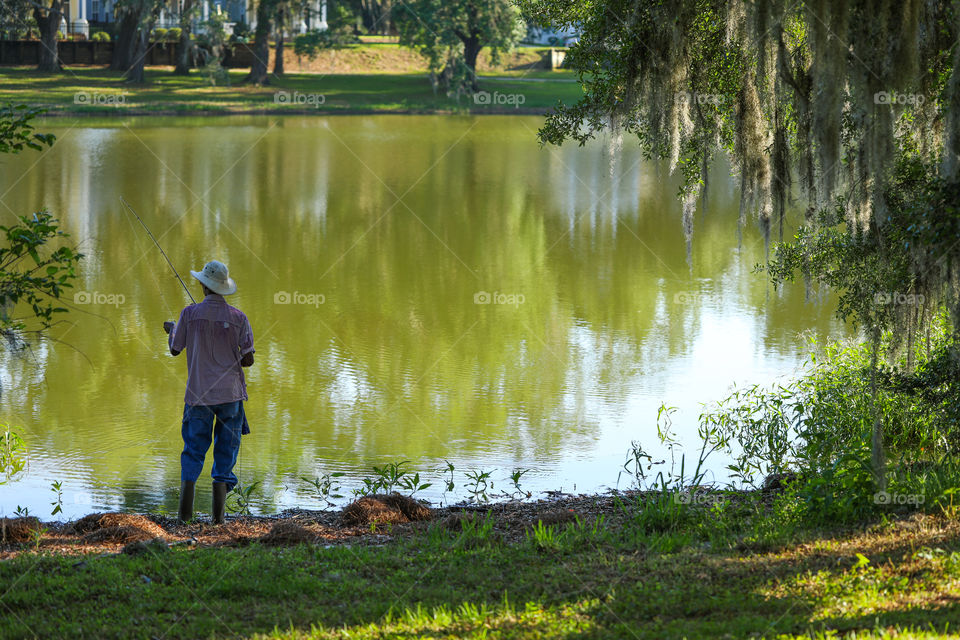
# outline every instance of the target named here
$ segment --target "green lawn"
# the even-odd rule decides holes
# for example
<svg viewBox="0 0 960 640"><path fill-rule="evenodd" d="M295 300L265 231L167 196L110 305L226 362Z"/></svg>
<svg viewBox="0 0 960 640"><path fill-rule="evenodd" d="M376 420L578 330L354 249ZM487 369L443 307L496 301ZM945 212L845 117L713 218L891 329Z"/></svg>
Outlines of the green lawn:
<svg viewBox="0 0 960 640"><path fill-rule="evenodd" d="M245 69L229 72L229 82L214 86L198 71L187 77L178 77L165 70L148 70L146 85L125 84L121 74L97 68L72 68L57 74L39 74L31 68L2 68L0 72L0 94L3 100L45 107L55 114L131 115L157 113L187 114L194 113L295 113L406 112L417 113L468 111L476 113L513 112L543 112L560 101L568 103L576 101L582 93L579 85L566 74L563 79L553 80L539 72L529 73L523 81L514 74L482 77L481 89L499 97L499 104L485 105L468 98L457 100L434 94L426 76L417 74L337 75L290 73L279 79L273 78L269 86L256 87L243 84Z"/></svg>
<svg viewBox="0 0 960 640"><path fill-rule="evenodd" d="M371 545L371 540L350 547L314 545L204 549L183 548L140 555L66 557L28 552L0 564L0 638L143 638L456 638L721 638L944 637L960 626L960 546L957 521L927 516L838 532L809 532L787 544L717 538L707 519L686 530L656 531L640 512L621 524L574 523L530 534L524 542L508 543L481 524L453 533L435 524L414 536Z"/></svg>

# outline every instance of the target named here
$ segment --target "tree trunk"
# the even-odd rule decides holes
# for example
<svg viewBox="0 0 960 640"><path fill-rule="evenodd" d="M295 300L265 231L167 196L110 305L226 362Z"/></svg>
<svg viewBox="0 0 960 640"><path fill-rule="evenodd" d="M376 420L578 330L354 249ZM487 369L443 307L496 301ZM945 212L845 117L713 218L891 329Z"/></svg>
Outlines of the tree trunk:
<svg viewBox="0 0 960 640"><path fill-rule="evenodd" d="M141 16L141 12L129 6L122 10L116 43L114 47L110 69L117 71L128 71L133 63L135 54L138 47L138 28Z"/></svg>
<svg viewBox="0 0 960 640"><path fill-rule="evenodd" d="M378 34L389 35L391 27L390 14L391 16L391 4L389 0L362 0L361 7L362 20L365 27L371 34Z"/></svg>
<svg viewBox="0 0 960 640"><path fill-rule="evenodd" d="M269 44L268 40L271 28L270 9L266 0L260 0L257 9L257 23L255 32L253 52L254 60L250 72L244 81L262 86L269 83L267 68L269 57Z"/></svg>
<svg viewBox="0 0 960 640"><path fill-rule="evenodd" d="M194 0L184 0L181 10L179 22L181 33L176 52L176 63L174 71L174 75L189 75L190 70L193 65L193 43L190 38L191 32L191 25L192 11L194 4Z"/></svg>
<svg viewBox="0 0 960 640"><path fill-rule="evenodd" d="M130 83L141 84L145 82L144 68L149 36L149 31L141 30L136 33L133 61L125 73L125 80Z"/></svg>
<svg viewBox="0 0 960 640"><path fill-rule="evenodd" d="M145 64L147 52L150 45L150 35L159 16L160 6L156 4L148 15L147 20L135 34L135 44L133 52L133 58L125 75L126 82L140 84L145 83Z"/></svg>
<svg viewBox="0 0 960 640"><path fill-rule="evenodd" d="M477 36L473 36L463 41L464 47L464 58L465 64L470 71L470 85L471 91L475 93L479 91L479 87L476 69L477 59L482 48L482 44Z"/></svg>
<svg viewBox="0 0 960 640"><path fill-rule="evenodd" d="M33 15L38 27L41 43L37 70L45 72L55 72L61 69L57 46L57 34L62 18L62 0L54 0L44 12L35 7L33 11Z"/></svg>
<svg viewBox="0 0 960 640"><path fill-rule="evenodd" d="M277 20L277 31L278 29L275 51L275 59L274 70L273 72L275 76L282 76L284 73L284 66L283 62L284 52L284 27L283 13L281 10Z"/></svg>

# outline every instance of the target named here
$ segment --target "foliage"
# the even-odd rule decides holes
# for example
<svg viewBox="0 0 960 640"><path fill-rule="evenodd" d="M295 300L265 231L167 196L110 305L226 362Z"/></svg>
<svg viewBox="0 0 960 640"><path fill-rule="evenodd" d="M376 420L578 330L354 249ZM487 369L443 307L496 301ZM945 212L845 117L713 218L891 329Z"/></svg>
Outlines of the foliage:
<svg viewBox="0 0 960 640"><path fill-rule="evenodd" d="M91 41L100 42L110 42L111 39L109 33L105 31L95 31L91 36Z"/></svg>
<svg viewBox="0 0 960 640"><path fill-rule="evenodd" d="M226 36L224 24L228 18L226 14L212 13L208 19L202 23L203 31L197 37L196 41L199 66L208 83L212 86L223 85L229 85L229 75L221 63L225 54L225 48Z"/></svg>
<svg viewBox="0 0 960 640"><path fill-rule="evenodd" d="M658 411L656 424L658 439L667 449L670 459L670 465L657 473L653 480L652 484L664 493L688 486L700 486L706 473L705 464L708 457L715 451L729 449L729 437L716 424L702 420L698 428L701 445L696 466L688 478L687 473L686 457L672 431L673 424L672 417L677 408L661 405ZM625 473L632 476L636 487L644 487L647 483L647 473L653 466L666 465L666 460L654 461L650 454L645 451L639 442L633 441L622 471L618 473L618 487L620 477Z"/></svg>
<svg viewBox="0 0 960 640"><path fill-rule="evenodd" d="M26 445L23 439L7 425L2 425L4 431L0 435L0 476L0 486L12 479L26 467Z"/></svg>
<svg viewBox="0 0 960 640"><path fill-rule="evenodd" d="M729 468L735 482L752 485L766 477L783 477L804 518L814 522L857 521L885 509L921 509L935 512L949 504L953 495L950 489L960 481L960 448L956 444L960 431L957 420L956 347L946 331L934 336L928 352L918 346L916 370L908 374L905 354L895 365L883 369L874 394L871 388L871 349L864 345L827 344L820 355L813 354L803 375L792 382L765 387L756 386L739 389L701 414L700 423L716 430L729 445L724 450L734 458ZM888 486L878 493L872 473L872 432L874 411L883 427L886 455L893 460ZM884 493L894 496L893 502L884 502Z"/></svg>
<svg viewBox="0 0 960 640"><path fill-rule="evenodd" d="M528 491L521 488L521 480L523 476L531 471L530 469L514 469L510 474L509 478L513 487L513 491L508 496L513 499L520 498L530 498L532 494Z"/></svg>
<svg viewBox="0 0 960 640"><path fill-rule="evenodd" d="M54 322L54 314L66 312L66 308L57 305L76 277L75 268L83 255L68 246L61 246L44 254L40 252L51 241L68 237L66 233L60 230L56 221L46 210L34 214L31 218L20 216L17 224L9 226L0 226L0 230L5 236L5 246L0 246L0 299L5 305L0 318L0 330L10 339L27 328L25 319L9 315L16 304L26 303L31 308L32 316L40 322L40 330L48 328Z"/></svg>
<svg viewBox="0 0 960 640"><path fill-rule="evenodd" d="M710 160L718 150L730 153L741 178L742 213L753 209L768 232L772 219L783 216L795 170L805 202L818 209L848 189L850 221L865 228L887 214L881 191L887 171L905 149L919 149L933 170L944 150L944 176L956 180L957 128L960 123L960 80L952 71L960 57L954 46L958 32L953 8L947 3L920 5L902 14L892 5L874 10L862 3L727 2L719 0L682 0L670 3L646 0L626 4L613 0L584 3L521 0L523 11L538 24L577 25L581 33L564 64L577 71L587 93L576 106L557 106L540 133L543 142L584 141L607 127L635 135L650 155L666 159L684 176L685 225L700 187L705 187ZM931 125L947 111L946 131Z"/></svg>
<svg viewBox="0 0 960 640"><path fill-rule="evenodd" d="M229 39L230 43L247 43L252 36L253 32L245 21L241 20L235 23Z"/></svg>
<svg viewBox="0 0 960 640"><path fill-rule="evenodd" d="M960 183L949 183L929 171L929 167L915 154L900 159L884 191L883 198L888 206L883 221L867 230L848 224L843 198L834 209L822 211L815 223L801 227L793 241L779 244L767 268L775 286L801 275L810 283L827 287L838 295L837 317L863 327L872 338L887 330L899 329L898 334L911 339L918 327L929 326L937 310L946 304L955 319L960 318L960 299L951 283L960 262L960 249L956 242L960 229Z"/></svg>
<svg viewBox="0 0 960 640"><path fill-rule="evenodd" d="M481 544L460 543L461 535L432 526L415 539L396 536L378 545L297 545L278 548L258 544L214 549L179 546L169 554L86 556L23 553L0 564L0 583L11 586L3 600L17 615L0 616L0 634L5 638L57 637L65 630L93 628L103 637L136 637L141 628L168 628L172 610L187 611L205 587L205 607L182 619L170 635L190 638L222 635L223 617L214 613L232 608L257 613L231 618L232 634L239 637L311 640L438 637L647 639L736 637L827 638L856 634L857 638L947 637L960 621L956 607L941 606L960 573L960 541L942 531L943 521L926 518L884 532L820 530L813 537L784 546L775 556L701 546L680 548L681 534L636 535L632 527L611 521L577 522L542 534L543 549L533 539L517 544L494 544L495 531ZM97 593L98 600L76 597L78 593Z"/></svg>
<svg viewBox="0 0 960 640"><path fill-rule="evenodd" d="M51 490L55 495L55 500L50 504L53 508L50 515L56 515L62 512L62 481L53 481L51 484Z"/></svg>
<svg viewBox="0 0 960 640"><path fill-rule="evenodd" d="M494 519L492 514L488 512L481 517L465 517L460 519L460 530L454 543L455 548L470 549L488 547L498 541L494 531Z"/></svg>
<svg viewBox="0 0 960 640"><path fill-rule="evenodd" d="M465 472L468 481L464 486L467 490L469 494L469 500L474 503L489 502L488 490L493 487L490 481L493 472L480 469Z"/></svg>
<svg viewBox="0 0 960 640"><path fill-rule="evenodd" d="M48 527L40 526L30 530L30 534L33 542L35 551L39 551L40 546L44 535L46 535L49 531Z"/></svg>
<svg viewBox="0 0 960 640"><path fill-rule="evenodd" d="M956 8L943 2L917 6L905 13L889 4L875 9L862 3L722 2L718 0L641 1L625 6L616 0L581 3L523 0L521 7L539 24L577 25L583 33L564 63L578 73L586 95L574 106L559 105L540 132L542 142L559 144L571 138L583 143L605 129L633 134L650 157L668 159L671 171L681 172L682 224L689 252L696 204L707 187L709 165L717 153L729 153L740 178L741 225L749 211L755 213L768 242L774 223L779 222L781 239L795 174L806 209L805 225L793 243L779 248L769 270L776 285L796 274L841 290L839 314L862 324L872 345L869 379L876 380L881 333L892 328L912 341L918 327L927 328L943 303L951 311L953 324L960 324L960 297L955 294L960 275L955 245L960 167L960 58ZM865 411L856 418L869 429L870 466L880 490L885 486L884 427L875 384ZM849 461L842 469L859 478L858 462ZM902 297L922 304L900 304Z"/></svg>
<svg viewBox="0 0 960 640"><path fill-rule="evenodd" d="M155 28L153 31L153 41L158 42L162 42L167 41L168 37L168 30L165 28Z"/></svg>
<svg viewBox="0 0 960 640"><path fill-rule="evenodd" d="M362 478L363 486L353 490L354 495L360 496L381 493L390 493L401 489L411 496L430 487L433 483L426 483L421 481L419 472L410 472L403 467L409 464L409 460L387 464L381 467L373 466L375 478Z"/></svg>
<svg viewBox="0 0 960 640"><path fill-rule="evenodd" d="M328 28L323 31L316 29L297 35L294 39L294 51L298 58L306 57L312 60L323 50L341 48L361 41L354 33L354 17L347 8L340 4L331 7L332 11L328 16L327 20Z"/></svg>
<svg viewBox="0 0 960 640"><path fill-rule="evenodd" d="M56 137L52 134L33 133L34 129L31 120L44 112L38 108L7 103L0 108L0 153L17 153L26 148L37 150L42 150L44 146L52 146Z"/></svg>
<svg viewBox="0 0 960 640"><path fill-rule="evenodd" d="M445 493L454 491L455 489L454 477L455 467L453 464L445 460L446 466L443 473L450 474L444 478L445 486Z"/></svg>
<svg viewBox="0 0 960 640"><path fill-rule="evenodd" d="M476 72L476 64L480 49L489 47L492 64L499 64L500 53L511 49L525 34L525 26L515 5L507 0L483 0L467 3L436 0L415 0L403 3L396 11L401 44L415 48L427 58L433 83L449 95L471 94L479 90Z"/></svg>
<svg viewBox="0 0 960 640"><path fill-rule="evenodd" d="M166 40L169 42L179 42L183 30L179 27L173 27L168 29L166 33Z"/></svg>
<svg viewBox="0 0 960 640"><path fill-rule="evenodd" d="M32 15L32 8L29 0L5 0L0 6L0 39L16 40L26 35L31 30L35 32L37 24Z"/></svg>
<svg viewBox="0 0 960 640"><path fill-rule="evenodd" d="M252 495L260 485L260 481L256 481L245 487L239 483L233 487L227 496L226 500L225 509L230 512L240 515L251 515Z"/></svg>
<svg viewBox="0 0 960 640"><path fill-rule="evenodd" d="M333 472L324 474L312 480L305 477L301 478L315 489L318 498L327 506L335 506L333 500L344 498L339 492L341 488L338 479L346 475L342 472Z"/></svg>

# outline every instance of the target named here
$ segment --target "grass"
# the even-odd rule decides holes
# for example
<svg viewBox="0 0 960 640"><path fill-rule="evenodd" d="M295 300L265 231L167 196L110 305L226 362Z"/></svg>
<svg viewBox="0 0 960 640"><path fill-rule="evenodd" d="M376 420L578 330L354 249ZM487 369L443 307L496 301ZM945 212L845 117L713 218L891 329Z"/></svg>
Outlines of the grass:
<svg viewBox="0 0 960 640"><path fill-rule="evenodd" d="M276 547L255 544L242 548L194 549L179 547L164 553L75 557L27 553L0 564L0 637L326 638L447 637L490 638L553 638L577 635L594 638L835 637L836 633L858 638L941 637L960 626L960 526L955 520L923 515L840 531L810 530L775 545L756 544L747 536L716 535L713 523L726 517L688 517L668 521L644 519L640 501L622 506L628 518L533 527L519 542L506 542L486 518L465 521L456 533L435 523L409 538L395 538L383 544Z"/></svg>
<svg viewBox="0 0 960 640"><path fill-rule="evenodd" d="M56 74L41 74L29 67L0 69L0 91L4 100L48 108L52 114L144 115L155 113L183 114L276 113L425 113L457 111L480 113L520 113L543 112L560 101L570 103L580 98L581 90L577 83L544 79L542 74L532 73L523 79L510 75L483 76L480 89L493 93L523 95L519 110L506 103L496 106L479 105L467 97L459 101L434 93L426 76L421 74L379 74L323 75L307 73L289 73L280 79L272 78L270 86L258 87L242 84L247 70L231 70L228 84L213 87L198 71L186 77L174 76L166 69L152 68L147 70L147 82L143 85L125 84L121 73L98 68L71 68ZM279 91L322 98L309 98L313 103L278 102L276 96ZM76 97L84 93L93 99L87 103L78 103Z"/></svg>

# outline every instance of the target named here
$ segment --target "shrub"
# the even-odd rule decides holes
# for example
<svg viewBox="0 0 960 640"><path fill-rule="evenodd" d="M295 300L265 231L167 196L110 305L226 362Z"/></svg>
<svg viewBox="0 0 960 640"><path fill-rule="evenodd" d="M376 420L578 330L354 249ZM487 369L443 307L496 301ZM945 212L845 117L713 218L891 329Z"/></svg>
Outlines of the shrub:
<svg viewBox="0 0 960 640"><path fill-rule="evenodd" d="M174 27L167 30L166 35L166 40L170 42L179 42L182 31L180 27Z"/></svg>
<svg viewBox="0 0 960 640"><path fill-rule="evenodd" d="M92 41L99 42L110 42L111 40L110 36L107 32L103 31L97 31L92 34L90 38Z"/></svg>
<svg viewBox="0 0 960 640"><path fill-rule="evenodd" d="M164 42L167 38L168 30L164 28L155 28L153 34L153 40L156 42Z"/></svg>
<svg viewBox="0 0 960 640"><path fill-rule="evenodd" d="M253 35L252 31L249 26L245 21L241 20L234 24L233 31L229 39L233 43L246 43Z"/></svg>

